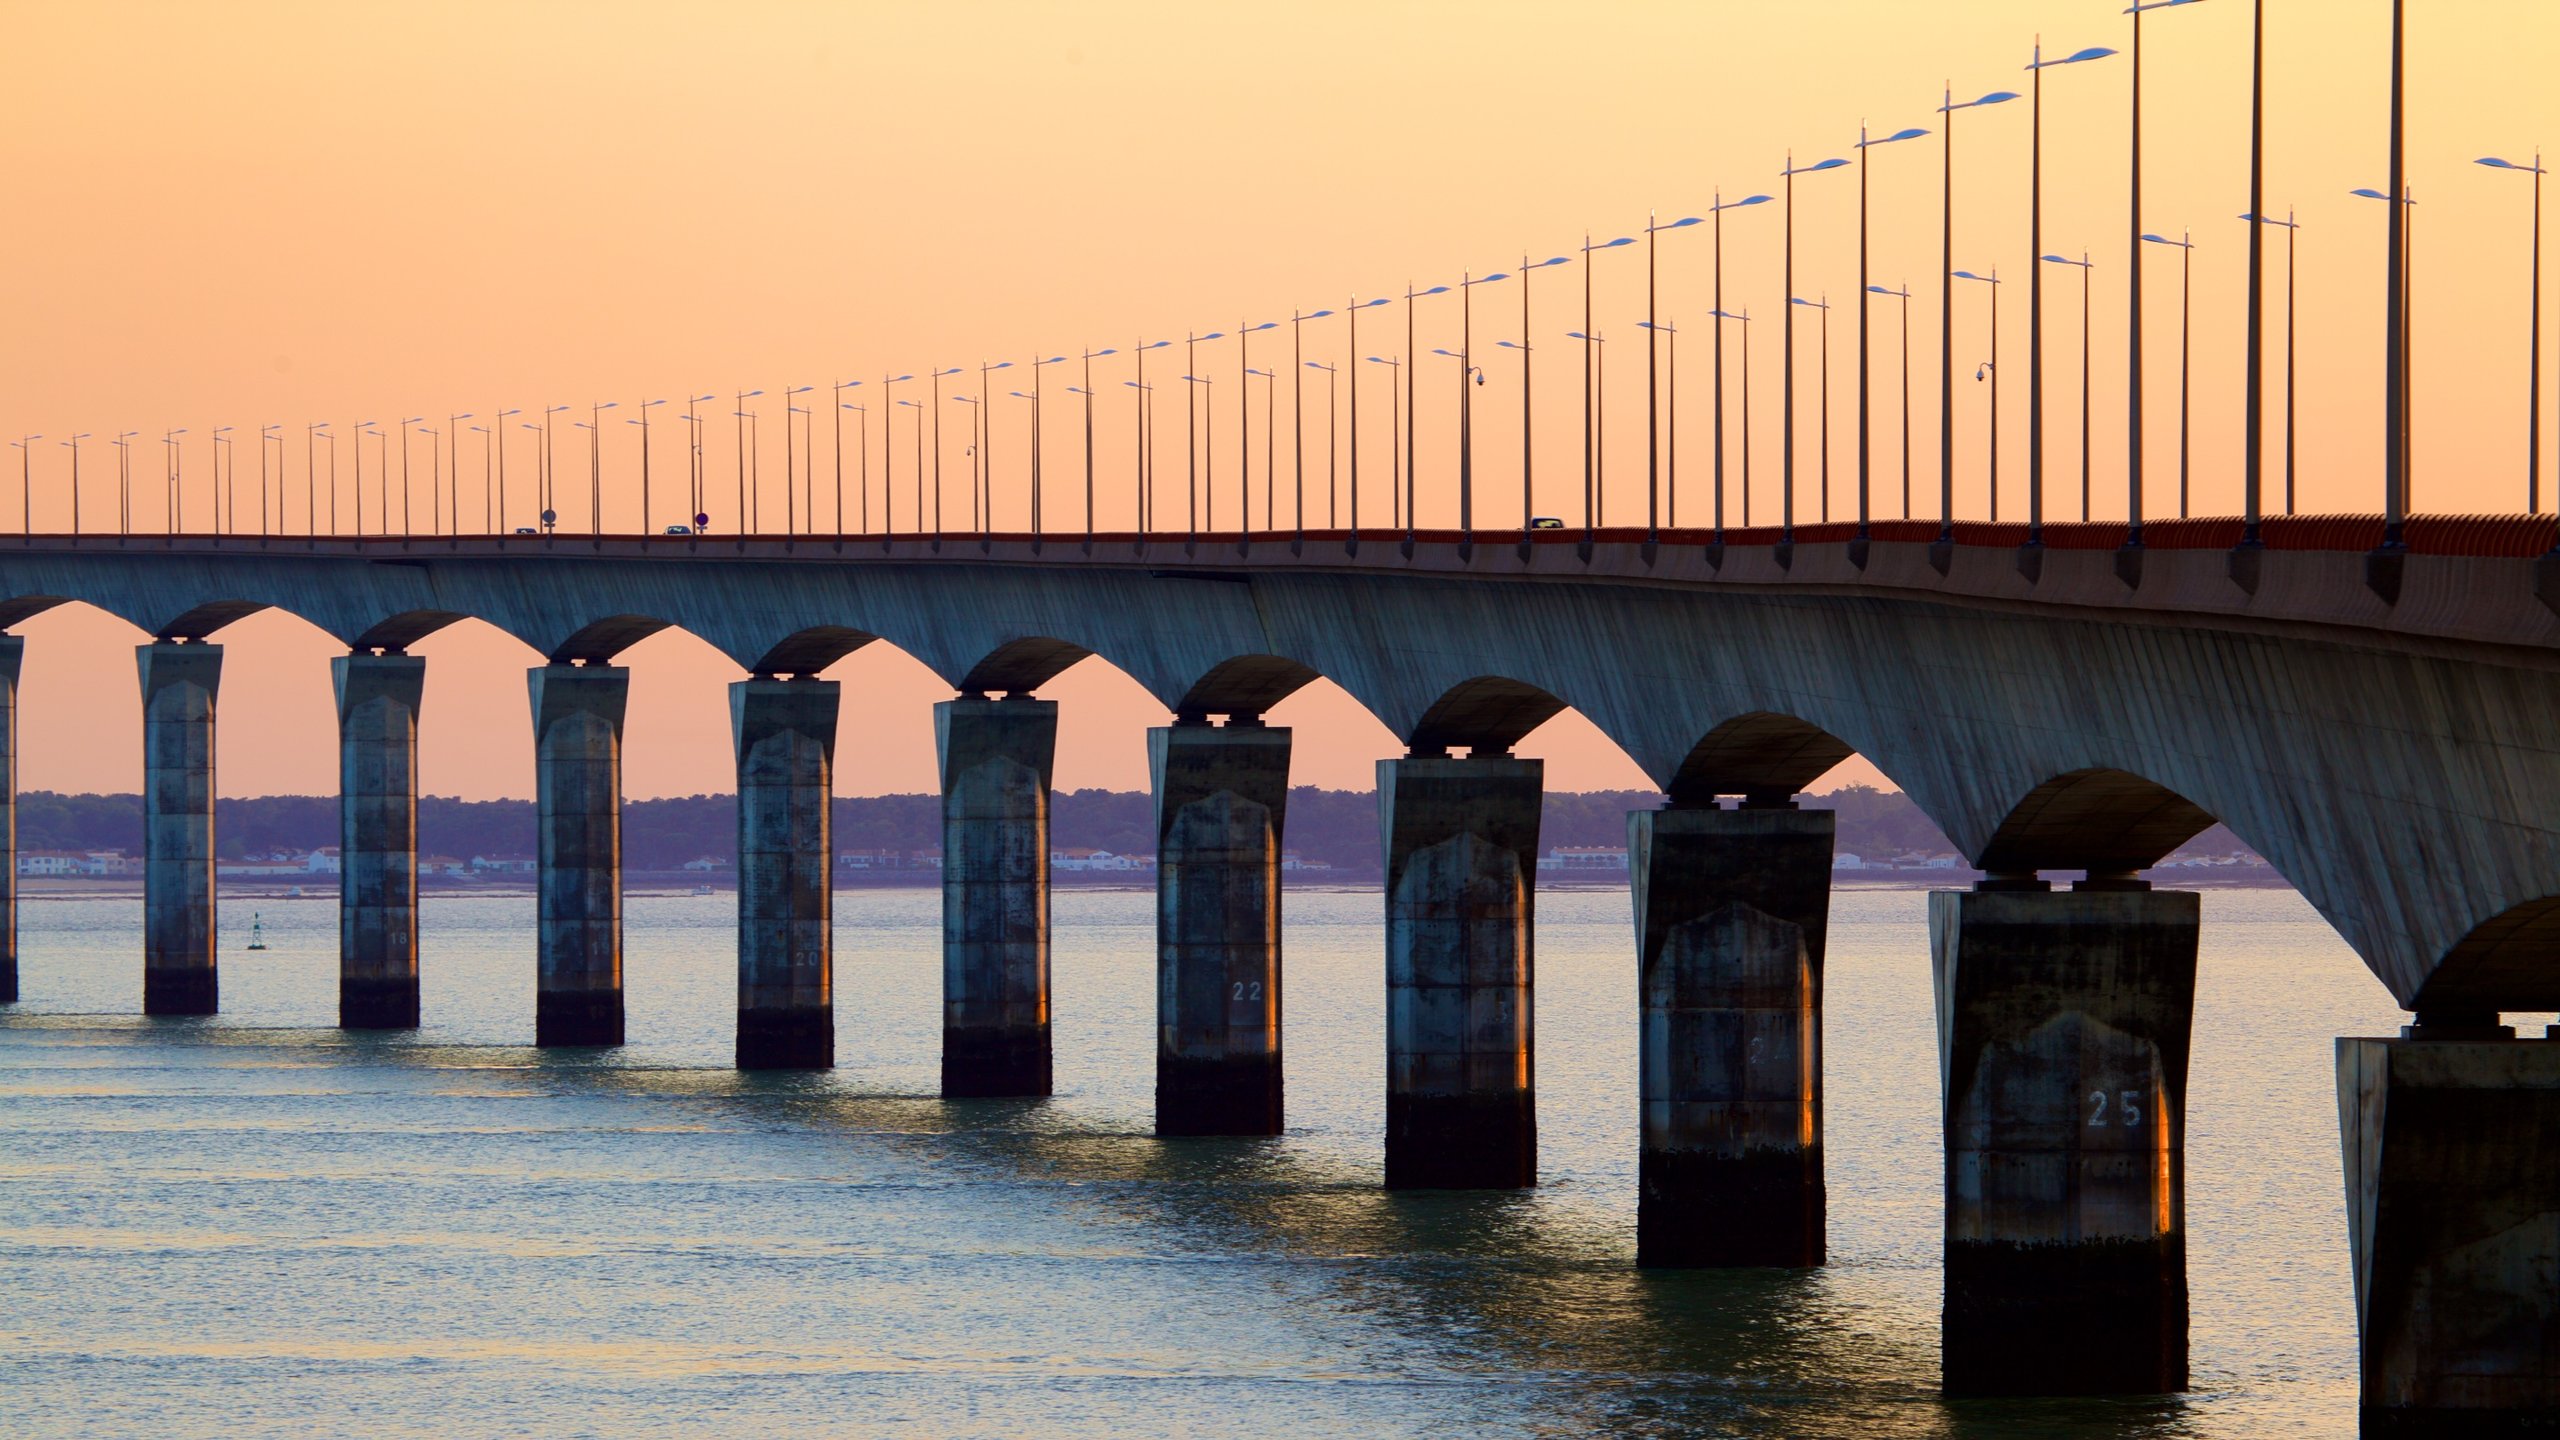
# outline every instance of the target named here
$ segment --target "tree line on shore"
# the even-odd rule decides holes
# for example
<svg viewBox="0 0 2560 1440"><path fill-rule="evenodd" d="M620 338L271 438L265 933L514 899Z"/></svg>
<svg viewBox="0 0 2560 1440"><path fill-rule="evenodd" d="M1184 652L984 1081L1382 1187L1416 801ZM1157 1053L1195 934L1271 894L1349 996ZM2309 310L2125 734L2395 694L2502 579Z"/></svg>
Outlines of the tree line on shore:
<svg viewBox="0 0 2560 1440"><path fill-rule="evenodd" d="M702 856L733 864L736 840L735 796L723 794L626 801L624 808L625 866L634 871L673 871ZM66 794L34 790L18 797L18 843L21 851L141 850L143 811L139 794ZM1290 792L1284 844L1307 862L1358 875L1379 869L1379 817L1375 792L1297 787ZM226 859L305 852L339 843L339 804L335 796L266 796L217 799L215 827L218 855ZM472 801L430 795L419 800L420 853L460 858L533 855L536 847L536 810L530 800ZM1839 813L1838 849L1873 859L1950 851L1952 846L1904 794L1853 785L1807 801ZM1054 794L1051 843L1055 846L1151 856L1157 848L1151 795L1087 788ZM834 799L834 849L918 852L940 845L940 796L920 793ZM1627 811L1660 805L1657 793L1630 790L1546 794L1541 831L1541 847L1624 847Z"/></svg>

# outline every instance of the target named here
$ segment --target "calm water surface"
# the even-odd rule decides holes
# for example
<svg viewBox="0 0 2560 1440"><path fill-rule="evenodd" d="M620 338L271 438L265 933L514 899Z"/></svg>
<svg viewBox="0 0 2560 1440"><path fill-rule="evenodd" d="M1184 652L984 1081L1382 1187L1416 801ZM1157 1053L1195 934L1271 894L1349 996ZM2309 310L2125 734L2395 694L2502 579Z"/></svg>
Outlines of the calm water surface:
<svg viewBox="0 0 2560 1440"><path fill-rule="evenodd" d="M2351 1432L2354 1348L2329 1045L2339 1033L2389 1033L2400 1013L2333 932L2290 892L2208 892L2190 1107L2189 1209L2195 1393L2172 1401L1950 1405L1936 1396L1940 1139L1923 894L1869 889L1835 897L1826 1025L1832 1264L1815 1273L1641 1274L1635 1271L1635 993L1624 891L1542 896L1537 1001L1542 1186L1525 1194L1382 1194L1381 902L1372 892L1287 897L1289 1135L1273 1142L1152 1139L1152 896L1074 891L1056 896L1056 1099L1045 1102L938 1101L938 897L927 891L840 895L839 1069L818 1077L746 1078L731 1071L734 899L635 896L629 904L628 1047L556 1058L531 1049L534 905L529 896L429 899L423 1031L386 1039L337 1032L334 898L224 902L223 1016L202 1022L139 1018L138 900L31 900L25 907L24 1005L0 1015L0 1430L15 1435L868 1435L1361 1435L2252 1436ZM272 949L242 952L254 909Z"/></svg>

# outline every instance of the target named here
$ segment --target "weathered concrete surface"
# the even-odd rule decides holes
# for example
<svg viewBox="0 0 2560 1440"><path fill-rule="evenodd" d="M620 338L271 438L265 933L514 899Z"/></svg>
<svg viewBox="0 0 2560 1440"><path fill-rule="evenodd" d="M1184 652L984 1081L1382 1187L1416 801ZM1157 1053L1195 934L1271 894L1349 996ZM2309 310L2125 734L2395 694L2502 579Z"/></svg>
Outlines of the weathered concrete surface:
<svg viewBox="0 0 2560 1440"><path fill-rule="evenodd" d="M1409 757L1378 762L1385 860L1388 1086L1385 1179L1388 1188L1522 1188L1536 1184L1536 1129L1533 1074L1534 874L1542 806L1543 764L1537 760L1490 756L1482 758Z"/></svg>
<svg viewBox="0 0 2560 1440"><path fill-rule="evenodd" d="M334 657L332 667L341 749L340 1013L342 1027L362 1029L415 1028L419 1023L417 817L417 735L425 666L423 657L367 654Z"/></svg>
<svg viewBox="0 0 2560 1440"><path fill-rule="evenodd" d="M733 683L729 689L738 777L739 980L735 1062L740 1069L828 1068L833 1064L831 822L832 766L841 688L840 683L805 677L788 680L757 678Z"/></svg>
<svg viewBox="0 0 2560 1440"><path fill-rule="evenodd" d="M146 1014L199 1015L217 1012L214 819L215 707L222 655L219 645L161 641L136 647L144 716L145 900L144 1008Z"/></svg>
<svg viewBox="0 0 2560 1440"><path fill-rule="evenodd" d="M1930 911L1945 1120L1946 1194L1944 1384L1950 1394L2167 1393L2187 1387L2187 1301L2183 1212L2183 1123L2198 937L2198 897L2190 891L2105 890L1932 892Z"/></svg>
<svg viewBox="0 0 2560 1440"><path fill-rule="evenodd" d="M0 635L0 1004L14 1004L19 1000L17 849L16 810L17 796L16 697L24 646L23 637Z"/></svg>
<svg viewBox="0 0 2560 1440"><path fill-rule="evenodd" d="M936 704L935 723L943 793L943 900L944 972L942 1092L947 1097L1037 1097L1052 1093L1049 993L1050 973L1049 814L1057 715L1056 703L1020 696L1003 699L963 698Z"/></svg>
<svg viewBox="0 0 2560 1440"><path fill-rule="evenodd" d="M528 673L535 734L539 839L539 948L535 1044L541 1046L619 1045L624 1041L621 904L621 736L628 694L628 671L618 666L535 666Z"/></svg>
<svg viewBox="0 0 2560 1440"><path fill-rule="evenodd" d="M1128 542L930 552L925 543L706 539L123 542L1 536L0 625L69 598L91 602L160 634L204 634L266 605L290 609L348 644L399 645L464 615L483 618L556 658L600 660L668 624L689 629L754 671L813 672L855 646L886 638L964 690L1029 691L1089 652L1105 655L1175 711L1259 713L1314 676L1334 679L1416 749L1478 744L1497 750L1562 704L1577 707L1667 790L1705 781L1731 793L1784 784L1765 769L1789 737L1861 753L1894 779L1969 857L2066 869L2144 864L2212 817L2226 823L2300 887L2404 1003L2560 1010L2560 816L2540 801L2560 788L2560 620L2534 597L2531 561L2414 554L2396 607L2364 588L2361 554L2269 550L2254 593L2228 581L2223 550L2157 550L2133 587L2116 579L2110 551L2053 547L2037 583L2016 574L2014 545L1960 545L1942 577L1921 544L1879 540L1860 571L1841 544L1802 542L1782 570L1767 547L1668 545L1655 557L1621 534L1581 561L1572 545L1476 545L1470 564L1442 537L1340 553L1259 545L1250 561ZM1752 745L1702 744L1750 730Z"/></svg>
<svg viewBox="0 0 2560 1440"><path fill-rule="evenodd" d="M1283 1131L1281 1019L1280 850L1284 827L1292 731L1230 720L1228 725L1185 724L1148 730L1157 832L1158 1031L1156 1129L1163 1135L1271 1135Z"/></svg>
<svg viewBox="0 0 2560 1440"><path fill-rule="evenodd" d="M1673 808L1629 814L1629 849L1642 998L1639 1266L1819 1266L1826 1259L1826 1198L1822 1153L1821 989L1836 816L1825 810Z"/></svg>
<svg viewBox="0 0 2560 1440"><path fill-rule="evenodd" d="M2339 1107L2361 1346L2361 1396L2365 1434L2398 1436L2545 1434L2560 1431L2560 1192L2560 1044L2549 1040L2460 1042L2341 1038L2337 1043Z"/></svg>

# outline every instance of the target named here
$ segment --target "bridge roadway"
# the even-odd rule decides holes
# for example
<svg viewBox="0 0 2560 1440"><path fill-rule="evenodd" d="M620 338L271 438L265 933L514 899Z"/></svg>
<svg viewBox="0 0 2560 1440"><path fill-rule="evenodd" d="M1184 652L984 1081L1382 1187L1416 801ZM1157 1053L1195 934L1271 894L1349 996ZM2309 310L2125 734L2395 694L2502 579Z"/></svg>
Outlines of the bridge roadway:
<svg viewBox="0 0 2560 1440"><path fill-rule="evenodd" d="M1389 1185L1534 1183L1530 938L1539 769L1510 748L1566 705L1582 711L1665 790L1665 808L1630 816L1644 1029L1642 1264L1821 1262L1819 998L1830 818L1792 798L1852 752L1875 762L1991 878L1932 898L1948 1152L1947 1381L1950 1390L2176 1390L2186 1383L2181 1121L2197 921L2194 896L2151 889L2137 874L2217 819L2281 870L2416 1016L2401 1039L2339 1042L2341 1109L2371 1427L2560 1416L2560 1116L2560 1045L2512 1040L2499 1012L2560 1010L2560 589L2550 517L2413 518L2404 551L2380 552L2376 517L2270 519L2263 550L2236 550L2238 521L2153 521L2136 553L2121 524L2026 526L1901 522L1726 534L1603 531L1207 536L0 537L0 629L66 600L98 605L159 637L141 650L149 748L146 1009L211 1010L211 723L224 624L278 606L336 636L346 781L344 1016L350 1024L415 1024L415 639L469 615L546 655L532 674L543 810L541 1042L619 1042L619 651L671 624L703 637L753 676L732 688L741 777L741 1065L826 1065L833 1056L825 810L837 706L820 669L876 639L913 653L956 691L937 711L945 798L946 1093L1047 1093L1047 782L1056 708L1032 692L1085 655L1103 655L1163 701L1173 721L1150 736L1160 798L1160 1129L1269 1134L1281 1125L1277 846L1284 823L1288 738L1259 717L1319 675L1359 698L1409 746L1382 769L1390 1005ZM0 646L13 704L19 641Z"/></svg>

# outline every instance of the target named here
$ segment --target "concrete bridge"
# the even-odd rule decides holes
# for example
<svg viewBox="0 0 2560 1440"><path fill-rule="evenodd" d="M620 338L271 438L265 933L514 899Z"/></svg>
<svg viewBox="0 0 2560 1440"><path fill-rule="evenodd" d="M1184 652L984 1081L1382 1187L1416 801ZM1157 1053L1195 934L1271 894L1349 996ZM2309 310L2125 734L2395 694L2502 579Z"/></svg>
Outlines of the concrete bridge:
<svg viewBox="0 0 2560 1440"><path fill-rule="evenodd" d="M2151 522L2133 549L2122 525L2011 526L1909 522L1732 532L993 537L0 537L0 627L76 599L139 625L148 753L146 1010L202 1014L217 1004L211 883L213 723L223 625L283 607L337 637L344 786L342 1019L351 1026L416 1024L415 739L424 663L404 648L458 617L485 619L548 657L531 672L542 807L539 1044L620 1042L619 740L627 717L618 652L671 624L700 635L752 674L732 687L740 792L740 1065L825 1066L833 1055L826 816L837 690L816 673L874 640L908 650L954 687L937 714L945 797L945 1093L1032 1096L1049 1090L1047 792L1056 709L1035 691L1089 653L1116 663L1165 704L1171 722L1150 734L1160 813L1160 1129L1166 1134L1275 1133L1283 1119L1277 870L1290 742L1260 717L1319 675L1366 703L1409 747L1380 769L1386 862L1390 1186L1516 1186L1535 1182L1531 937L1540 773L1511 746L1568 705L1613 737L1664 790L1665 807L1630 816L1644 1045L1642 1264L1819 1264L1823 1254L1819 1032L1831 817L1794 797L1852 752L1889 774L1990 878L1931 904L1947 1132L1947 1386L1957 1390L2174 1391L2186 1383L2182 1112L2198 921L2194 895L2151 889L2139 872L2218 819L2285 873L2415 1016L2400 1040L2340 1042L2341 1107L2370 1413L2386 1422L2560 1416L2560 1083L2560 1045L2514 1040L2500 1014L2560 1008L2560 586L2550 517L2412 518L2406 548L2378 551L2379 517L2283 518L2243 549L2237 520ZM12 706L19 646L0 640Z"/></svg>

